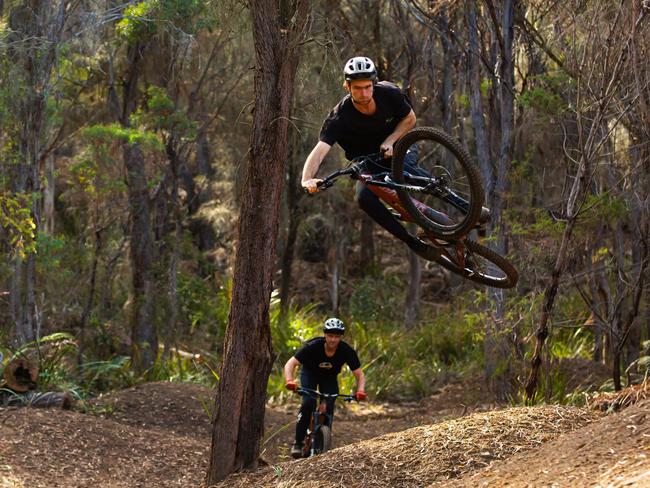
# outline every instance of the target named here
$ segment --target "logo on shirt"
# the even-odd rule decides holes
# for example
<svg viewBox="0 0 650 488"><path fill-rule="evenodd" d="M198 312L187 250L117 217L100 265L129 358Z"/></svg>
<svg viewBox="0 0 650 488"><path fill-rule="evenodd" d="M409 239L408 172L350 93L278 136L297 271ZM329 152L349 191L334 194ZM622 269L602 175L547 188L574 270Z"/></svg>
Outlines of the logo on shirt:
<svg viewBox="0 0 650 488"><path fill-rule="evenodd" d="M392 123L394 119L394 117L390 117L385 120L385 123L388 124Z"/></svg>
<svg viewBox="0 0 650 488"><path fill-rule="evenodd" d="M333 365L329 362L322 362L319 364L319 368L328 369L332 369L333 367Z"/></svg>

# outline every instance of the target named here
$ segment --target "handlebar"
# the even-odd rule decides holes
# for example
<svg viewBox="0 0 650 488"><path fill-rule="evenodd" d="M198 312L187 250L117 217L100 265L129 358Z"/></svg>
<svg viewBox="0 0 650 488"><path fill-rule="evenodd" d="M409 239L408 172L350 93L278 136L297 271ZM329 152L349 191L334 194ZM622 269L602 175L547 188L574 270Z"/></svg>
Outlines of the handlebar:
<svg viewBox="0 0 650 488"><path fill-rule="evenodd" d="M384 159L383 153L374 153L368 155L360 156L353 159L348 167L335 171L321 180L317 185L321 191L331 187L339 177L348 175L357 180L359 176L369 163L378 164Z"/></svg>
<svg viewBox="0 0 650 488"><path fill-rule="evenodd" d="M347 402L356 401L356 397L354 395L321 393L322 392L308 388L300 387L295 390L298 394L305 396L309 396L316 399L332 399L341 398Z"/></svg>

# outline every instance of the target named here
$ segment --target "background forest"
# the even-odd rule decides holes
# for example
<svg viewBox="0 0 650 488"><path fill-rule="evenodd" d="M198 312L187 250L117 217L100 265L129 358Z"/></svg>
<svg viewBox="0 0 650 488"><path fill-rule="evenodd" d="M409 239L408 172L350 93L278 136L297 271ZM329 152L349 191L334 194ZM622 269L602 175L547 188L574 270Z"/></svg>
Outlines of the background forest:
<svg viewBox="0 0 650 488"><path fill-rule="evenodd" d="M650 39L647 1L531 0L511 1L317 0L310 2L291 49L297 57L290 92L276 94L291 101L285 160L276 162L283 180L270 315L275 360L267 392L273 397L282 396L281 366L303 340L318 334L324 317L341 315L364 362L371 397L391 400L421 397L455 376L484 376L497 397L506 401L532 400L580 401L581 395L570 388L570 377L605 368L615 389L647 374L650 332L648 273L650 163ZM233 0L153 0L121 2L110 0L0 1L0 283L0 354L4 365L17 353L39 358L39 388L71 390L81 398L144 380L167 379L217 385L230 309L242 189L252 183L245 170L253 162L256 61L252 15L259 4ZM475 286L415 257L366 218L354 203L352 184L343 184L317 197L304 198L299 185L303 161L315 143L324 117L343 95L341 68L347 58L361 53L374 59L383 78L396 82L410 95L420 126L438 125L460 140L480 165L493 218L483 242L507 256L520 272L517 289L503 291ZM320 173L345 165L342 153L335 151ZM294 12L296 1L276 1L279 13ZM273 245L261 231L256 240Z"/></svg>

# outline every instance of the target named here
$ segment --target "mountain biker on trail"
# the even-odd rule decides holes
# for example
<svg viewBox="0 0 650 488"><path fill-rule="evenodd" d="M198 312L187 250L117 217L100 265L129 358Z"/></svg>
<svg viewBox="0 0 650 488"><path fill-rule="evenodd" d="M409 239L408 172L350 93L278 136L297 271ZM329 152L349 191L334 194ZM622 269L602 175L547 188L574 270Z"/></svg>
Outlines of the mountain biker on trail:
<svg viewBox="0 0 650 488"><path fill-rule="evenodd" d="M323 329L324 336L311 339L288 360L284 367L285 385L288 390L295 391L298 387L294 379L294 371L297 366L301 364L300 382L302 388L317 389L322 393L337 394L339 390L337 377L344 364L348 365L357 382L356 401L364 401L367 397L365 391L365 377L356 351L348 344L341 339L345 331L344 323L339 318L330 318L325 321ZM316 399L303 395L295 433L295 442L291 449L291 455L295 458L302 457L303 440L306 435L312 413L316 406ZM333 414L334 408L334 402L328 402L327 407L328 413Z"/></svg>
<svg viewBox="0 0 650 488"><path fill-rule="evenodd" d="M377 81L377 71L373 61L366 57L358 56L347 60L344 69L344 87L348 93L332 110L323 123L318 142L306 159L302 174L302 186L310 193L317 192L320 179L316 178L321 163L333 145L337 143L342 147L348 160L373 153L382 152L387 161L385 167L377 165L368 165L367 170L372 173L380 173L389 169L395 143L406 133L415 126L416 116L408 99L396 85L386 81ZM383 204L377 196L361 182L356 183L356 200L363 211L391 234L407 244L412 251L427 260L433 260L438 257L439 251L418 238L410 234ZM404 164L410 173L421 174L423 170L417 166L418 152L415 144L407 151Z"/></svg>

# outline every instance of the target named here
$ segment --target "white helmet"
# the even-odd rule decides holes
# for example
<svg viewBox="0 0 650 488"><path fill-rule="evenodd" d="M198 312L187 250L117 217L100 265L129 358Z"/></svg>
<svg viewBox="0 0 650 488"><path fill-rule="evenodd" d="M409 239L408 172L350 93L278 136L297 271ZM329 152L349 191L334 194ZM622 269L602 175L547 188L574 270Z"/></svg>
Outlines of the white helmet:
<svg viewBox="0 0 650 488"><path fill-rule="evenodd" d="M344 71L346 81L350 81L360 79L376 80L377 76L377 70L372 60L366 57L360 56L349 59L345 64Z"/></svg>
<svg viewBox="0 0 650 488"><path fill-rule="evenodd" d="M345 331L345 327L343 322L337 318L328 318L324 323L324 327L323 329L324 333L329 333L342 335Z"/></svg>

